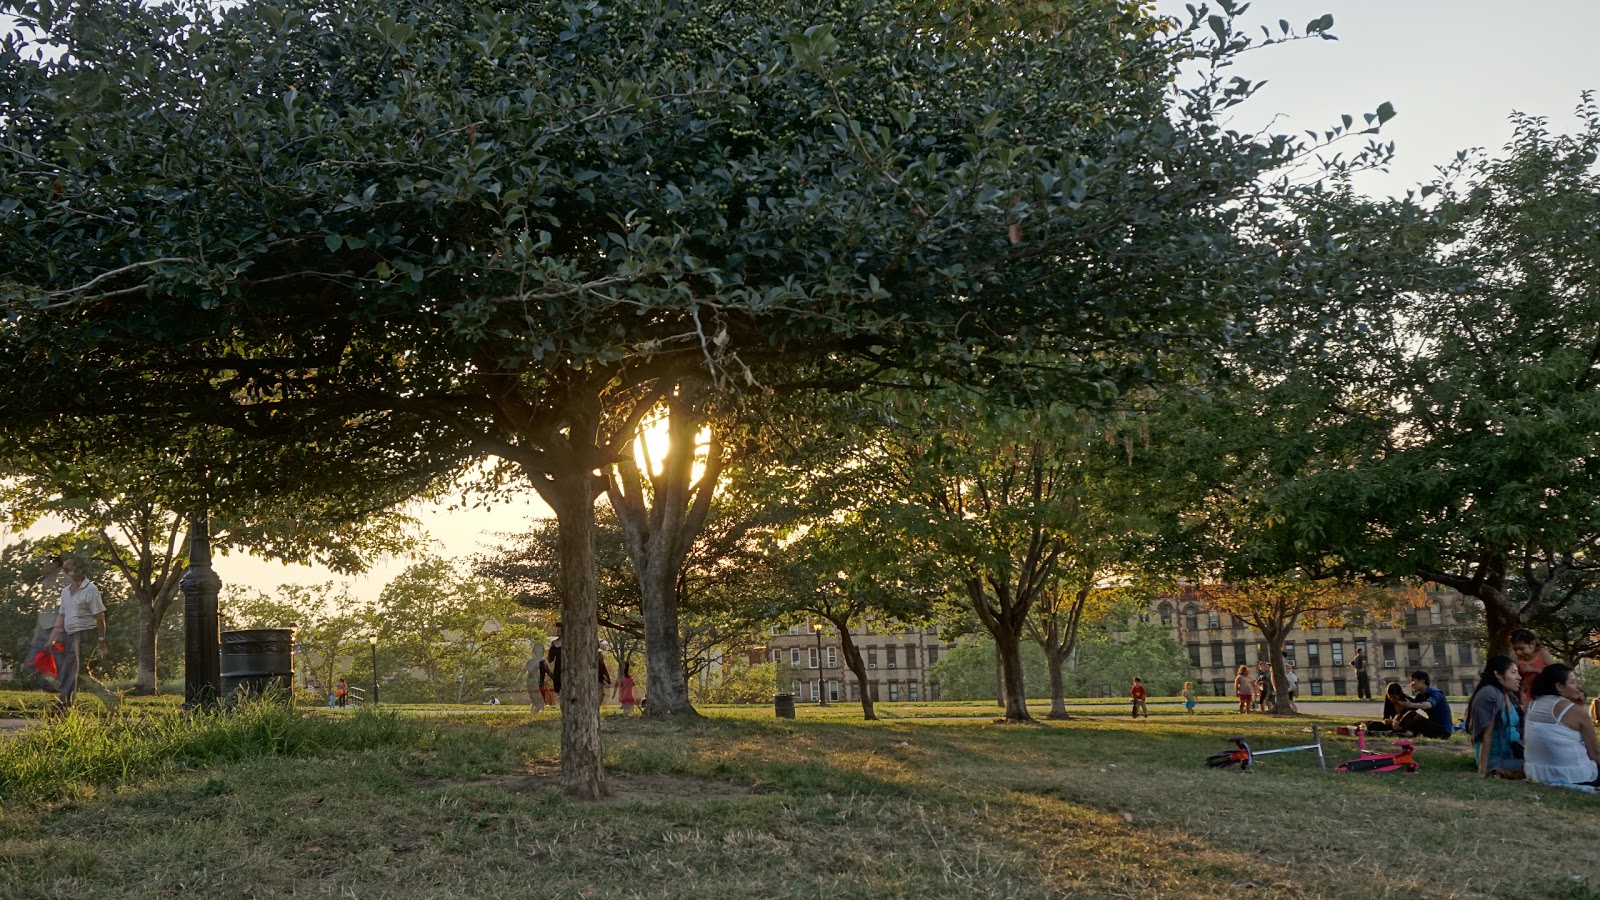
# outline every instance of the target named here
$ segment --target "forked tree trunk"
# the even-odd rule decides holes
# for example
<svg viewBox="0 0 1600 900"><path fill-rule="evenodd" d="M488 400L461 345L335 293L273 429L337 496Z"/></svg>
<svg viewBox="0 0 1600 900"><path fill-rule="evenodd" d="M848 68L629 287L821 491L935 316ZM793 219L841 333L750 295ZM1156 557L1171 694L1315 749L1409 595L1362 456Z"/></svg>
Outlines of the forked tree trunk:
<svg viewBox="0 0 1600 900"><path fill-rule="evenodd" d="M598 607L594 552L593 474L579 463L566 466L539 485L540 492L556 513L559 528L560 586L563 598L563 657L560 778L564 791L574 798L591 801L604 798L608 793L603 770L599 729L600 686L598 682Z"/></svg>

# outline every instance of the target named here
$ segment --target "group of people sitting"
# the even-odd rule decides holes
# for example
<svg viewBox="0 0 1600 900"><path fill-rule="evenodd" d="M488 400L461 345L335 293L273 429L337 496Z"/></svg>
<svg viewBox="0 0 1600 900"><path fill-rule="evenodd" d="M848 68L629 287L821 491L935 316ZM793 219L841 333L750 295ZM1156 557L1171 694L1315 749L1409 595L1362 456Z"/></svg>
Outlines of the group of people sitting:
<svg viewBox="0 0 1600 900"><path fill-rule="evenodd" d="M1555 660L1532 632L1521 628L1512 634L1513 657L1499 655L1489 658L1469 701L1464 729L1471 734L1479 775L1528 780L1546 784L1600 789L1600 746L1595 727L1600 718L1600 701L1586 707L1584 690L1573 668ZM1366 723L1369 731L1433 738L1448 738L1454 729L1447 700L1439 690L1431 686L1427 671L1417 670L1409 680L1415 695L1407 695L1398 683L1390 684L1385 695L1384 720Z"/></svg>

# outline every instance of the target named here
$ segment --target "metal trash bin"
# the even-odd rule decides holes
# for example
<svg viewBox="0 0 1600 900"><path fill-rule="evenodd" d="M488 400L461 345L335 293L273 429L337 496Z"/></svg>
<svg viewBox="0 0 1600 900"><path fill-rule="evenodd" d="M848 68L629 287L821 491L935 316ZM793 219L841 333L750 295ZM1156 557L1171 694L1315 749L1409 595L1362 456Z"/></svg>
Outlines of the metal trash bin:
<svg viewBox="0 0 1600 900"><path fill-rule="evenodd" d="M780 692L775 694L773 702L776 718L795 719L795 694L788 692Z"/></svg>
<svg viewBox="0 0 1600 900"><path fill-rule="evenodd" d="M221 632L221 689L224 702L235 702L243 696L271 697L288 701L292 696L294 679L293 656L295 628L263 628Z"/></svg>

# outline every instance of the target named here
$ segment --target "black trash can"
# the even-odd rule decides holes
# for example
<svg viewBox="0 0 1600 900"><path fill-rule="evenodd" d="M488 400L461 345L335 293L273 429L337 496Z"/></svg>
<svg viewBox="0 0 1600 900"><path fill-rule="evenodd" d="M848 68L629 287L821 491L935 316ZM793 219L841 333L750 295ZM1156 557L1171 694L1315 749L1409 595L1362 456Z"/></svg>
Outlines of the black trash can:
<svg viewBox="0 0 1600 900"><path fill-rule="evenodd" d="M221 632L221 679L222 695L225 702L234 702L245 696L268 697L285 700L292 698L293 684L293 648L296 631L292 628L265 628Z"/></svg>
<svg viewBox="0 0 1600 900"><path fill-rule="evenodd" d="M777 718L795 719L795 694L787 692L780 692L774 695L774 709Z"/></svg>

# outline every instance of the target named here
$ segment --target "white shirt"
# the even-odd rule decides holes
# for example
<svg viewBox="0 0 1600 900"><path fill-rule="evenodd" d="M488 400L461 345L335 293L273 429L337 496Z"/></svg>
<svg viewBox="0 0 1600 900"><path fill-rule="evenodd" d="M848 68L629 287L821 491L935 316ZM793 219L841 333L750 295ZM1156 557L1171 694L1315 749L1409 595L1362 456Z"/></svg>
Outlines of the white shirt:
<svg viewBox="0 0 1600 900"><path fill-rule="evenodd" d="M1559 719L1575 705L1569 700L1555 696L1539 696L1531 703L1525 719L1525 772L1528 780L1548 784L1580 784L1594 781L1597 776L1597 765L1589 756L1580 732L1565 725Z"/></svg>
<svg viewBox="0 0 1600 900"><path fill-rule="evenodd" d="M1285 672L1288 690L1293 691L1297 690L1298 678L1296 674L1292 669Z"/></svg>
<svg viewBox="0 0 1600 900"><path fill-rule="evenodd" d="M60 614L64 621L64 629L67 634L74 634L96 628L97 624L96 617L106 611L99 589L86 578L76 590L70 582L62 588L61 595Z"/></svg>

